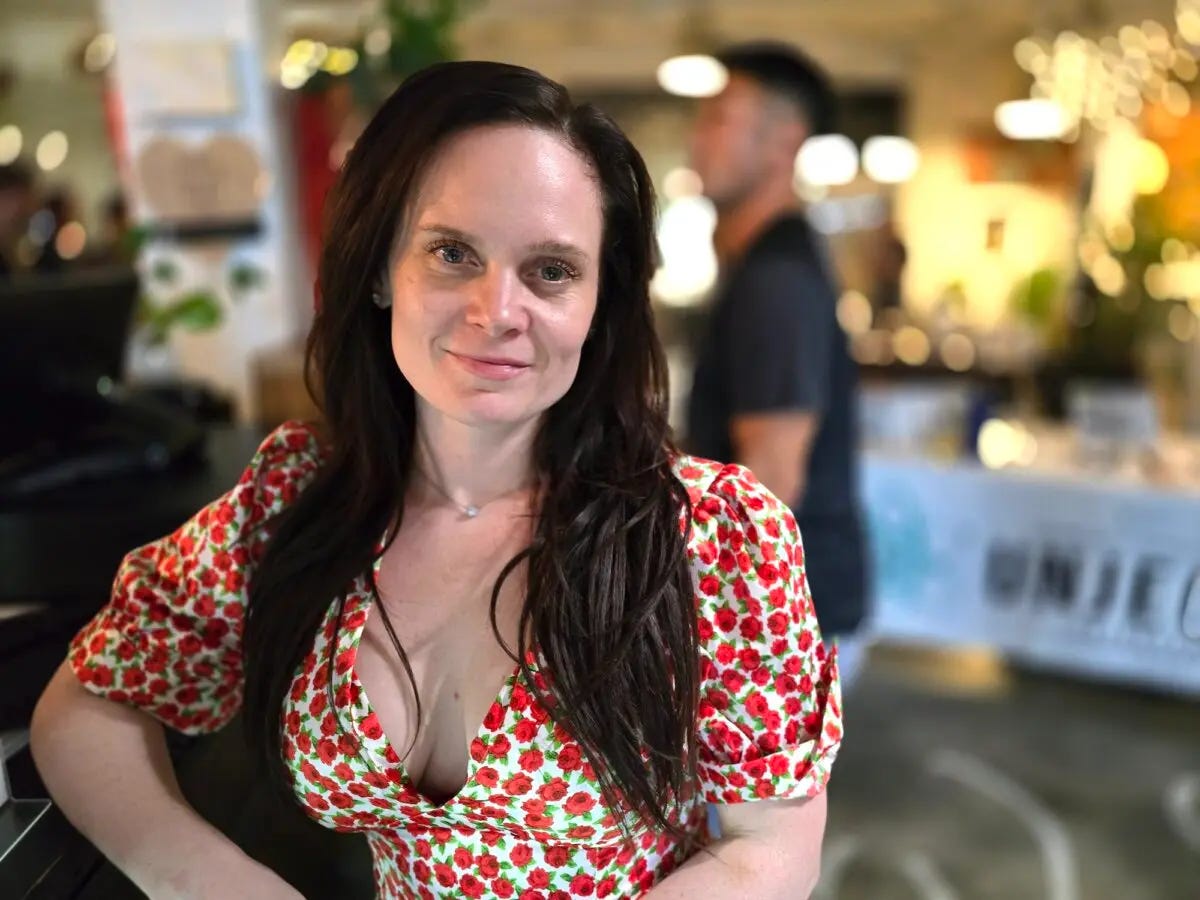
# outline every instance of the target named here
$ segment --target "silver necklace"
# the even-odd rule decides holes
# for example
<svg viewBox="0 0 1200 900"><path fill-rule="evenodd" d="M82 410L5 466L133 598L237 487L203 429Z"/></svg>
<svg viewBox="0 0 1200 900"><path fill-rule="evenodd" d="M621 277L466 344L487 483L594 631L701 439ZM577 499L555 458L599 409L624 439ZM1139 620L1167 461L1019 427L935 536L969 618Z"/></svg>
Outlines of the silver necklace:
<svg viewBox="0 0 1200 900"><path fill-rule="evenodd" d="M439 483L418 467L417 472L465 516L469 519L473 519L478 516L483 505L463 504L458 501Z"/></svg>

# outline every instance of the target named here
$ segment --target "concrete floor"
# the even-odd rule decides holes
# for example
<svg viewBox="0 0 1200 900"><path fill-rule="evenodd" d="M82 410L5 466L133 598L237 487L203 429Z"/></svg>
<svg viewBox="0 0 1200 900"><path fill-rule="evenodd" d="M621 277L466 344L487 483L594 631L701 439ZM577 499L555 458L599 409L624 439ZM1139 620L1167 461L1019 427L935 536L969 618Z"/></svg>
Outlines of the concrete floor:
<svg viewBox="0 0 1200 900"><path fill-rule="evenodd" d="M1200 898L1200 704L1029 672L1013 672L984 654L942 654L877 648L846 696L847 735L830 788L830 815L819 900L1189 900Z"/></svg>

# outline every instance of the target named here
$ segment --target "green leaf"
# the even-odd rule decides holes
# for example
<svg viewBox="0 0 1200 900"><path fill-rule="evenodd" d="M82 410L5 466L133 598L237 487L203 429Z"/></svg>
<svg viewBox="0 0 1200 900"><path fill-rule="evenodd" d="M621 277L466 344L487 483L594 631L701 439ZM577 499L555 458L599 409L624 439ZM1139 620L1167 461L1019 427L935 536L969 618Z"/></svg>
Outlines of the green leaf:
<svg viewBox="0 0 1200 900"><path fill-rule="evenodd" d="M152 280L165 283L172 283L176 281L179 273L179 268L177 264L169 259L158 259L153 264L150 272Z"/></svg>
<svg viewBox="0 0 1200 900"><path fill-rule="evenodd" d="M229 276L230 287L235 299L239 299L246 292L262 285L265 281L265 271L247 263L235 265L230 271Z"/></svg>
<svg viewBox="0 0 1200 900"><path fill-rule="evenodd" d="M169 321L194 332L209 330L216 327L222 321L222 311L214 296L208 292L198 291L183 296L169 305Z"/></svg>

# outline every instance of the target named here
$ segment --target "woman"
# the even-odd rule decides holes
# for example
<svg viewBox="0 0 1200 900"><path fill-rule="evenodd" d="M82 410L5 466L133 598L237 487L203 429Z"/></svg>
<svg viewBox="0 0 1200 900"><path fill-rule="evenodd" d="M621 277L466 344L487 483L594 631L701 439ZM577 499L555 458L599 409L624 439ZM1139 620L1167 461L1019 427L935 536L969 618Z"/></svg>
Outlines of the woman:
<svg viewBox="0 0 1200 900"><path fill-rule="evenodd" d="M676 455L669 444L664 363L653 329L648 287L654 264L652 185L637 152L610 120L533 71L490 62L437 65L410 78L384 105L350 153L333 201L309 353L325 427L285 425L269 436L236 488L168 537L133 552L122 564L110 604L79 634L34 717L34 752L45 781L69 818L153 897L294 897L296 892L217 833L184 804L164 753L162 723L192 734L217 729L239 710L267 767L313 818L335 829L367 833L379 897L803 897L814 884L825 812L823 789L840 737L835 665L819 641L793 518L746 470ZM707 834L704 801L718 805L722 839Z"/></svg>

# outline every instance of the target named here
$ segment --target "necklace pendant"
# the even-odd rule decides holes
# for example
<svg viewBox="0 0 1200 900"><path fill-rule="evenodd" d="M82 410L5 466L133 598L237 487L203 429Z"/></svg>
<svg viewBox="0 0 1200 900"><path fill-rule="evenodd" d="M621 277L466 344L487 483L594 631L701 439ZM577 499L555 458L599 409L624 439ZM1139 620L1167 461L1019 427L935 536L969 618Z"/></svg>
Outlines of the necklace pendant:
<svg viewBox="0 0 1200 900"><path fill-rule="evenodd" d="M478 507L471 505L463 507L463 511L467 518L472 519L478 516L480 511Z"/></svg>

